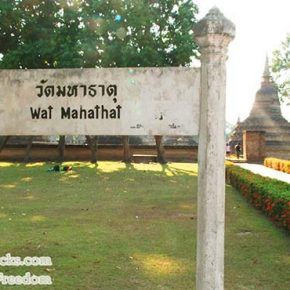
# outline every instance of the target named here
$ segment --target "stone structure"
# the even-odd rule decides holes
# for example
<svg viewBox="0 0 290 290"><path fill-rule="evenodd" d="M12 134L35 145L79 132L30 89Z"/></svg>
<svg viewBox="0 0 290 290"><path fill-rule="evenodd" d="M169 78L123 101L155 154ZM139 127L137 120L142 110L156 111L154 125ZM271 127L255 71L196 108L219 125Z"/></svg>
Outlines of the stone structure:
<svg viewBox="0 0 290 290"><path fill-rule="evenodd" d="M194 32L196 40L200 48L201 56L201 101L198 160L199 160L198 191L198 214L197 247L196 289L201 290L220 290L224 289L224 244L225 206L225 172L224 168L225 150L225 101L227 48L235 33L235 27L233 23L224 17L222 13L216 8L212 8L206 16L195 27Z"/></svg>
<svg viewBox="0 0 290 290"><path fill-rule="evenodd" d="M244 131L243 134L243 145L244 145L243 149L244 155L246 158L248 162L258 162L264 159L265 155L265 132L263 131Z"/></svg>
<svg viewBox="0 0 290 290"><path fill-rule="evenodd" d="M282 116L281 111L277 88L271 78L269 70L268 57L266 60L261 88L257 91L255 101L251 110L249 117L242 122L238 121L234 130L230 137L230 143L233 151L234 151L234 147L238 142L243 143L243 131L265 131L265 156L290 159L290 123Z"/></svg>

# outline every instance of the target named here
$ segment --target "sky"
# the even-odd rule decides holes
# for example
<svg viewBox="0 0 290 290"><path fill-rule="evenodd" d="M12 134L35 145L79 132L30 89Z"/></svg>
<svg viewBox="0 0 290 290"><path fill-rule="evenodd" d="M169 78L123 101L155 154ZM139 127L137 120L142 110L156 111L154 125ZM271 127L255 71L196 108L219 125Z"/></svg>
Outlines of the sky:
<svg viewBox="0 0 290 290"><path fill-rule="evenodd" d="M224 15L236 25L236 36L229 47L227 66L227 93L226 118L229 123L235 124L238 118L244 120L249 114L255 98L256 91L260 88L261 78L264 68L266 55L267 53L271 64L272 51L279 48L286 37L287 32L290 33L290 17L289 19L290 4L290 0L269 0L265 1L251 0L193 0L199 6L199 12L198 19L201 19L214 6L218 7ZM282 112L285 118L290 121L290 110L289 106L282 106Z"/></svg>

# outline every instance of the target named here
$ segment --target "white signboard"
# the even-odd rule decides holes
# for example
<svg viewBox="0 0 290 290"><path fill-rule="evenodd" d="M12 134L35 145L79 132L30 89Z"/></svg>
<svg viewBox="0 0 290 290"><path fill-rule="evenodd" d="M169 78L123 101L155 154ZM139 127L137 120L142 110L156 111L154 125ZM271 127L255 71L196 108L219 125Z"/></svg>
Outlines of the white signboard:
<svg viewBox="0 0 290 290"><path fill-rule="evenodd" d="M200 79L199 70L195 68L109 68L107 69L68 69L26 70L0 70L0 135L138 135L194 135L198 134L199 106L199 95Z"/></svg>

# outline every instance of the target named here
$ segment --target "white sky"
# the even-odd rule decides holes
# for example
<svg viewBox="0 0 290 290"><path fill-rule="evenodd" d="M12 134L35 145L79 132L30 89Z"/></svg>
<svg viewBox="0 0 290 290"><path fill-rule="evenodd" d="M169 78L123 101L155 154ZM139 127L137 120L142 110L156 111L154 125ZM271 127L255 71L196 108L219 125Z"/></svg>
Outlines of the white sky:
<svg viewBox="0 0 290 290"><path fill-rule="evenodd" d="M227 112L226 116L228 122L235 124L239 115L242 121L248 116L255 98L256 91L260 88L261 78L265 61L266 53L268 53L271 62L272 51L280 47L281 42L285 40L287 32L290 33L290 0L197 0L193 0L198 6L200 11L198 19L201 19L213 6L217 6L225 16L233 22L236 26L236 36L229 48L229 58L227 62ZM286 119L290 120L290 108L281 108Z"/></svg>

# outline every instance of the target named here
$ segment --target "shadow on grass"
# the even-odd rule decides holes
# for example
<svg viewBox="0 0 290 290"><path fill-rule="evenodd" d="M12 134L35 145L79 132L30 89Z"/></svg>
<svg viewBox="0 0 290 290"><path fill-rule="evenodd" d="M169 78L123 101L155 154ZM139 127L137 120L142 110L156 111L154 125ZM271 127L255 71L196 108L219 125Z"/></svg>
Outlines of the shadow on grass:
<svg viewBox="0 0 290 290"><path fill-rule="evenodd" d="M192 164L169 163L165 165L155 164L128 164L113 162L100 162L95 165L90 163L70 162L64 164L73 166L73 172L46 172L51 163L42 166L28 167L24 165L1 167L0 184L15 185L10 188L0 188L1 205L0 214L1 239L0 248L1 254L9 252L20 257L31 256L52 256L53 266L47 271L43 268L28 269L37 274L50 274L54 279L54 289L99 289L103 290L136 289L149 289L184 290L195 289L196 200L197 166ZM262 216L250 207L236 191L227 185L226 265L226 289L255 289L260 290L287 289L287 270L289 266L289 239ZM24 269L10 267L5 273L15 274L22 273Z"/></svg>
<svg viewBox="0 0 290 290"><path fill-rule="evenodd" d="M27 167L21 164L17 167L5 167L0 178L1 182L15 184L15 188L0 189L4 206L1 210L0 225L3 230L3 239L1 239L0 252L9 252L20 257L29 256L52 256L53 267L48 269L55 281L55 289L101 289L105 290L122 289L194 289L195 235L188 232L195 232L195 221L193 217L195 193L191 188L195 185L195 170L192 164L185 165L171 164L162 166L158 164L130 164L106 162L101 162L95 165L88 163L65 163L73 166L73 172L47 172L51 164ZM24 269L7 269L9 273L15 275ZM32 269L37 274L44 273L42 269Z"/></svg>

